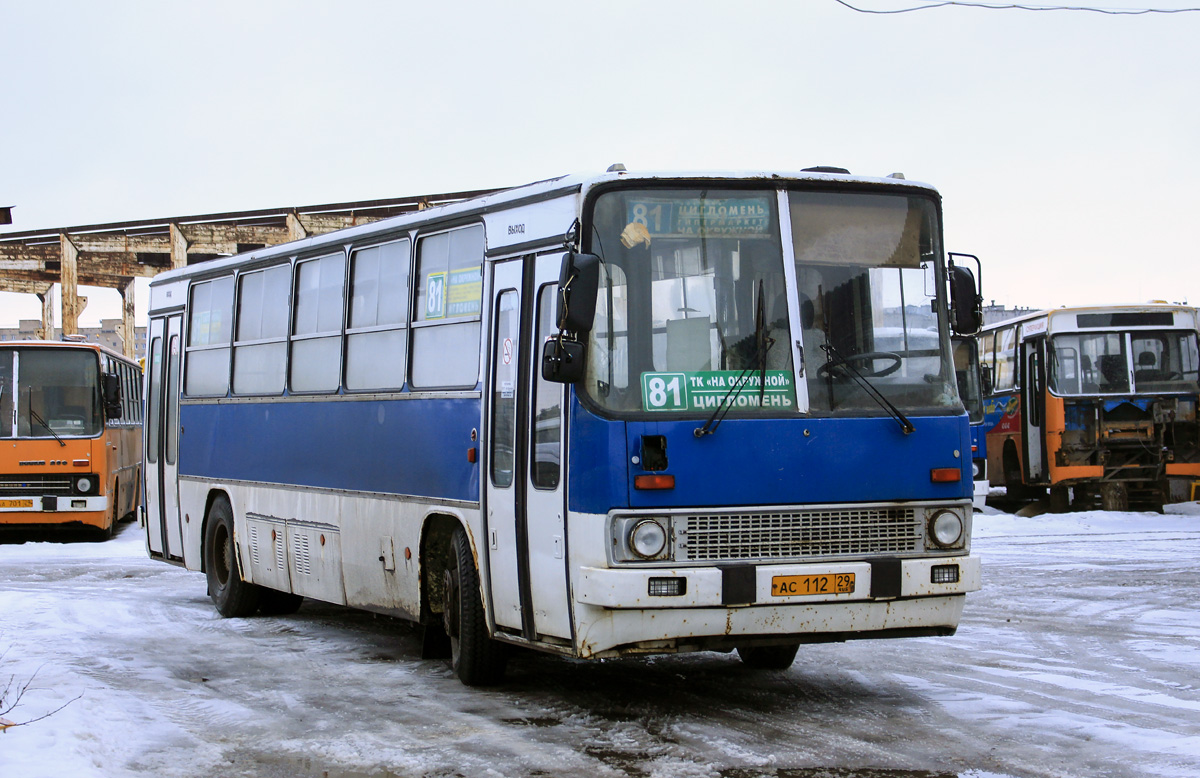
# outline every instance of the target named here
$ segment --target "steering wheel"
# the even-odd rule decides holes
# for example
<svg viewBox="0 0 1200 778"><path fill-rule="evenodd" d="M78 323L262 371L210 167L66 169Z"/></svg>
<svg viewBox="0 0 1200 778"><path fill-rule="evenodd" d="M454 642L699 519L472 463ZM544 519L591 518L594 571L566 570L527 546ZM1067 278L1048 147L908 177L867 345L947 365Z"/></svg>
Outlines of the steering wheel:
<svg viewBox="0 0 1200 778"><path fill-rule="evenodd" d="M871 367L870 371L858 367L858 372L865 377L881 377L889 375L897 371L902 364L902 356L889 352L865 352L842 358L843 362L828 361L817 370L818 376L822 378L844 378L848 375L844 365L856 363L869 363ZM881 369L874 369L874 360L886 360L889 362Z"/></svg>

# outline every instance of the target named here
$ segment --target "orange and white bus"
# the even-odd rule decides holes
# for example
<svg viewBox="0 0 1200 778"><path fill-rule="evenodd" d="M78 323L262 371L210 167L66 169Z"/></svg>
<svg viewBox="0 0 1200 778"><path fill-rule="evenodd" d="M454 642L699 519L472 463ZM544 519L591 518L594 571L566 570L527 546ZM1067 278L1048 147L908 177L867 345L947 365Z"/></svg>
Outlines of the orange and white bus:
<svg viewBox="0 0 1200 778"><path fill-rule="evenodd" d="M987 468L991 483L1006 486L1009 498L1036 498L1049 492L1049 506L1053 512L1100 507L1106 510L1161 509L1164 503L1188 499L1191 485L1200 480L1200 351L1197 344L1197 310L1183 305L1149 304L1141 305L1066 307L1032 314L989 325L979 335L981 363L984 377Z"/></svg>
<svg viewBox="0 0 1200 778"><path fill-rule="evenodd" d="M141 500L141 371L138 364L103 346L78 342L27 341L0 343L0 528L94 528L104 536L111 536L119 520L133 514Z"/></svg>

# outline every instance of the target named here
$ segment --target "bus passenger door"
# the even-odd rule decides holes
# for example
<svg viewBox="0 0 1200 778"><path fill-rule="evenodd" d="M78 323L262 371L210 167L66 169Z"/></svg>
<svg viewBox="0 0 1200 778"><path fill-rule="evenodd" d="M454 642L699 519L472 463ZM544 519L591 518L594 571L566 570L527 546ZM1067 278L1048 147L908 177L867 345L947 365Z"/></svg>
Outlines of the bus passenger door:
<svg viewBox="0 0 1200 778"><path fill-rule="evenodd" d="M488 379L486 383L488 436L486 506L490 593L496 625L532 639L548 637L570 640L571 632L567 582L564 483L562 463L563 385L543 381L540 376L540 344L553 331L555 298L561 253L502 262L495 265Z"/></svg>
<svg viewBox="0 0 1200 778"><path fill-rule="evenodd" d="M1047 478L1045 427L1046 393L1046 341L1044 337L1025 341L1022 345L1022 426L1025 468L1024 479L1026 484L1035 484L1043 481Z"/></svg>
<svg viewBox="0 0 1200 778"><path fill-rule="evenodd" d="M145 481L147 526L147 541L150 551L178 561L183 561L183 547L177 481L179 387L181 352L181 315L152 319L150 323L150 344L146 368L147 406L144 447L146 463Z"/></svg>

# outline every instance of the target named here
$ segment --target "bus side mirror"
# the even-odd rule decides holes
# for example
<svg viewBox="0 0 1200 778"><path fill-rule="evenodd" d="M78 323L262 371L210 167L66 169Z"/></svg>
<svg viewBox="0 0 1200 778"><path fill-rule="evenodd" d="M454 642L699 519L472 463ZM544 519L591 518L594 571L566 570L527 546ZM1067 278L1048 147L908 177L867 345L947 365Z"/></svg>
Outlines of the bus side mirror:
<svg viewBox="0 0 1200 778"><path fill-rule="evenodd" d="M557 316L557 323L560 330L578 333L589 333L593 325L599 284L599 274L600 260L596 254L583 254L572 251L564 255L560 271Z"/></svg>
<svg viewBox="0 0 1200 778"><path fill-rule="evenodd" d="M584 355L585 349L581 342L552 338L545 342L542 357L541 371L543 379L550 382L571 384L576 383L585 378L586 366Z"/></svg>
<svg viewBox="0 0 1200 778"><path fill-rule="evenodd" d="M972 272L967 268L951 263L949 267L951 326L955 333L961 335L974 335L982 328L982 295L978 292L975 278Z"/></svg>
<svg viewBox="0 0 1200 778"><path fill-rule="evenodd" d="M104 409L108 419L120 419L122 415L122 394L120 378L117 374L103 374L102 387Z"/></svg>

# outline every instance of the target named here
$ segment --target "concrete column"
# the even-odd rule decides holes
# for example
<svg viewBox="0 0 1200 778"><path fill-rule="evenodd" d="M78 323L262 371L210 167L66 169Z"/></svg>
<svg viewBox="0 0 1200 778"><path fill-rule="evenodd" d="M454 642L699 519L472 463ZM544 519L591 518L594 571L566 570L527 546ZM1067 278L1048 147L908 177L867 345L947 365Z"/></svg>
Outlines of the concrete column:
<svg viewBox="0 0 1200 778"><path fill-rule="evenodd" d="M134 278L122 279L123 285L118 287L122 301L122 353L130 359L134 359L136 352L135 307L134 292Z"/></svg>
<svg viewBox="0 0 1200 778"><path fill-rule="evenodd" d="M176 223L170 223L169 227L171 250L171 268L176 269L186 267L187 263L187 254L188 242L181 228Z"/></svg>
<svg viewBox="0 0 1200 778"><path fill-rule="evenodd" d="M291 211L286 216L286 223L289 241L299 240L308 237L309 234L295 211Z"/></svg>
<svg viewBox="0 0 1200 778"><path fill-rule="evenodd" d="M42 306L42 326L38 333L38 338L46 340L52 340L55 338L54 315L52 300L52 285L43 293L38 293L37 296Z"/></svg>
<svg viewBox="0 0 1200 778"><path fill-rule="evenodd" d="M61 307L62 335L78 335L78 317L86 306L87 298L78 295L78 249L70 240L66 233L60 233L61 257L61 284L62 296Z"/></svg>

